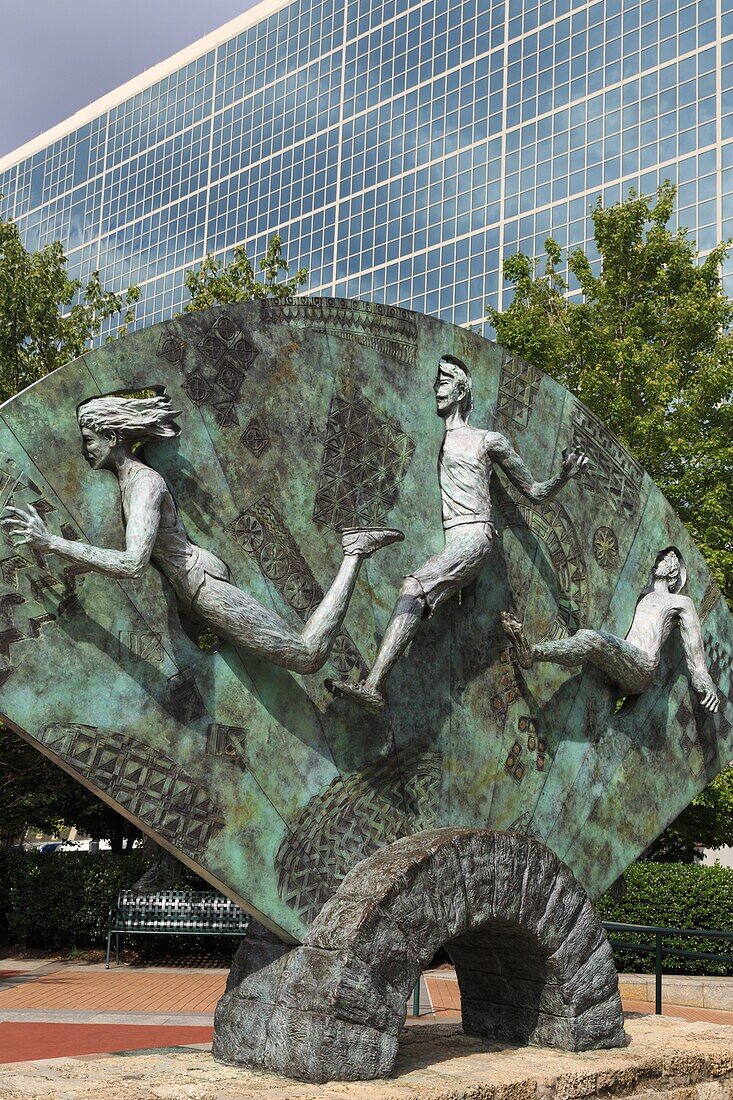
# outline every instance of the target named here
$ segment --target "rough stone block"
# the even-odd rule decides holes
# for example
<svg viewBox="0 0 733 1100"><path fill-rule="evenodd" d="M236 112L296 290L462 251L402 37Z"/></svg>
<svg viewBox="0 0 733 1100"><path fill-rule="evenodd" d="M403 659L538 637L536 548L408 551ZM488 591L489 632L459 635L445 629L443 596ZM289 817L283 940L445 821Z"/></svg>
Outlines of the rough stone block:
<svg viewBox="0 0 733 1100"><path fill-rule="evenodd" d="M557 975L562 975L562 980L568 980L584 963L606 937L605 931L590 900L586 899L579 912L578 917L563 943L548 959L548 964Z"/></svg>
<svg viewBox="0 0 733 1100"><path fill-rule="evenodd" d="M311 1013L326 1011L341 1019L370 1026L377 1029L399 1031L404 1022L406 1011L405 998L389 985L362 960L345 952L335 952L313 947L296 948L289 956L279 989L279 1004L285 1007Z"/></svg>
<svg viewBox="0 0 733 1100"><path fill-rule="evenodd" d="M613 994L618 992L618 977L614 963L612 950L607 939L604 939L586 961L559 990L564 1002L573 1005L575 1012L580 1013L593 1004L605 1000Z"/></svg>
<svg viewBox="0 0 733 1100"><path fill-rule="evenodd" d="M558 873L561 865L554 853L538 843L526 849L524 871L521 886L521 896L518 920L520 926L527 931L535 933L547 911L548 899L552 896Z"/></svg>
<svg viewBox="0 0 733 1100"><path fill-rule="evenodd" d="M215 1060L230 1064L239 1064L256 1067L265 1066L265 1048L268 1024L273 1011L272 1005L254 998L246 998L228 993L221 998L215 1011L214 1038L212 1053Z"/></svg>
<svg viewBox="0 0 733 1100"><path fill-rule="evenodd" d="M518 924L522 895L522 885L527 854L526 838L510 833L504 834L498 832L495 836L494 857L494 914L501 917L503 921Z"/></svg>
<svg viewBox="0 0 733 1100"><path fill-rule="evenodd" d="M627 1041L623 1023L623 1013L620 998L617 991L599 1003L592 1005L577 1017L575 1044L571 1049L578 1051L592 1049L618 1047L625 1046Z"/></svg>
<svg viewBox="0 0 733 1100"><path fill-rule="evenodd" d="M265 1053L265 1063L268 1068L288 1076L317 1083L333 1080L359 1080L386 1076L391 1070L397 1051L397 1035L336 1019L325 1013L306 1013L290 1009L282 1009L271 1017Z"/></svg>
<svg viewBox="0 0 733 1100"><path fill-rule="evenodd" d="M376 969L383 979L389 982L405 996L413 986L421 967L416 951L402 930L375 901L345 896L339 891L324 907L309 931L305 941L307 945L338 951L348 950Z"/></svg>
<svg viewBox="0 0 733 1100"><path fill-rule="evenodd" d="M463 874L464 886L467 902L467 917L469 930L482 927L495 918L494 899L494 851L496 833L476 832L467 836L456 837L453 844L458 853Z"/></svg>

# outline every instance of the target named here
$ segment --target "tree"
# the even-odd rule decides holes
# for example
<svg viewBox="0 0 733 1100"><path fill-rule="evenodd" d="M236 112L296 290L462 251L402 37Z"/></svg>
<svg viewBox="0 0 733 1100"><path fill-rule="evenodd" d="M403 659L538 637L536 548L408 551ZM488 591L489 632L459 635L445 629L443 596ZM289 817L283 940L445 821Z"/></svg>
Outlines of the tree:
<svg viewBox="0 0 733 1100"><path fill-rule="evenodd" d="M265 254L259 259L258 270L264 273L264 279L258 279L244 247L240 245L234 248L232 261L225 265L210 254L205 257L198 271L189 271L186 276L186 285L191 295L191 301L184 307L187 312L207 308L213 305L239 302L270 297L280 300L295 295L308 279L307 269L299 269L295 275L288 279L289 263L282 255L282 238L273 234ZM282 274L286 277L284 281L279 281Z"/></svg>
<svg viewBox="0 0 733 1100"><path fill-rule="evenodd" d="M568 299L569 283L562 273L562 251L552 237L545 242L544 269L520 253L504 261L504 276L514 287L514 299L505 311L488 310L500 344L555 377L595 412L620 437L661 488L694 537L726 595L733 598L733 546L728 532L733 505L733 356L733 305L723 292L721 271L728 245L720 244L701 260L685 229L671 230L676 188L665 182L654 199L636 195L632 188L626 201L604 208L600 200L591 213L600 265L597 275L583 250L572 251L567 260L568 274L577 281L582 301Z"/></svg>
<svg viewBox="0 0 733 1100"><path fill-rule="evenodd" d="M35 253L28 252L22 243L17 225L11 220L0 220L0 400L5 400L62 364L81 355L108 319L120 314L123 332L134 318L134 306L140 295L139 288L132 286L123 295L103 289L97 271L85 285L78 279L70 279L66 271L67 261L62 244L56 241Z"/></svg>

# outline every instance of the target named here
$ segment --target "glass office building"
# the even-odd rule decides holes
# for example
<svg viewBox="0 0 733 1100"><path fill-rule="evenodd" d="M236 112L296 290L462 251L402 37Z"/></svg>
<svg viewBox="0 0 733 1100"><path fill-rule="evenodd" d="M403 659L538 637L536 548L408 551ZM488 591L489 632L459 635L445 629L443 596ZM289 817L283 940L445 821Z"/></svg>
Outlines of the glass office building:
<svg viewBox="0 0 733 1100"><path fill-rule="evenodd" d="M59 236L69 252L72 273L84 277L98 267L105 284L119 290L134 281L144 290L137 323L146 325L179 311L187 299L183 274L208 252L224 257L240 242L255 259L275 231L282 235L290 265L309 269L308 293L362 298L424 310L463 325L483 322L487 305L507 304L500 274L501 258L517 250L538 255L548 234L567 247L587 244L590 207L599 195L607 204L625 196L631 186L648 194L665 178L679 185L678 216L704 252L733 231L733 0L295 0L264 3L0 161L2 212L17 219L27 246L35 248Z"/></svg>

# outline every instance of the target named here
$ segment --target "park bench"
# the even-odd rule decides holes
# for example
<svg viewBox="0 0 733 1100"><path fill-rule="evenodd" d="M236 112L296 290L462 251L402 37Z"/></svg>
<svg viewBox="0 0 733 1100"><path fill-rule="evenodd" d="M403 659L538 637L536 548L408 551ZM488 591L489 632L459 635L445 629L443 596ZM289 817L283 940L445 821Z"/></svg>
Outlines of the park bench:
<svg viewBox="0 0 733 1100"><path fill-rule="evenodd" d="M110 907L107 934L106 967L110 967L111 938L114 934L116 943L116 963L119 964L120 936L124 934L245 936L250 917L228 898L214 891L169 890L143 896L127 889L118 893L117 904Z"/></svg>

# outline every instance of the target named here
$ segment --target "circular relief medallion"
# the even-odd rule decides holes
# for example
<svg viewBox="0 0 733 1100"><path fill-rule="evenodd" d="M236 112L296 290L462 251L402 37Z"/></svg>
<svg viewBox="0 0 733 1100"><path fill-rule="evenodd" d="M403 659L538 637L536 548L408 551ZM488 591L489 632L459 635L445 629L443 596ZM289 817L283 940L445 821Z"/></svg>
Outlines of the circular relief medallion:
<svg viewBox="0 0 733 1100"><path fill-rule="evenodd" d="M592 544L593 552L597 562L605 569L613 568L617 563L619 556L619 548L617 536L609 526L600 526L594 532Z"/></svg>

